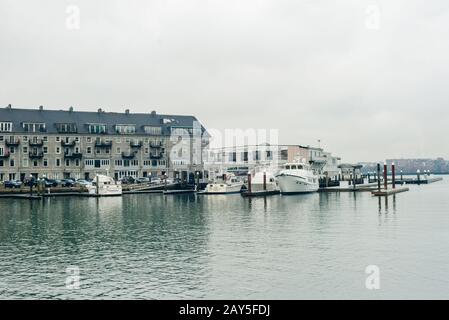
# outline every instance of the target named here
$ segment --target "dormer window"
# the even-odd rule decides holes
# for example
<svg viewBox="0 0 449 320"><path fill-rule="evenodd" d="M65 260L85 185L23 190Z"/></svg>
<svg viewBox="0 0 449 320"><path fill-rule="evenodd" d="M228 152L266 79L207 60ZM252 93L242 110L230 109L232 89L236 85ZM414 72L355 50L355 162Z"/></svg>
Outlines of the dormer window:
<svg viewBox="0 0 449 320"><path fill-rule="evenodd" d="M115 129L116 133L121 134L134 134L136 131L136 127L135 125L127 124L122 124L118 125L115 125Z"/></svg>
<svg viewBox="0 0 449 320"><path fill-rule="evenodd" d="M12 132L12 122L0 122L0 132Z"/></svg>
<svg viewBox="0 0 449 320"><path fill-rule="evenodd" d="M146 134L155 135L161 135L162 133L162 128L158 126L144 126L144 130Z"/></svg>
<svg viewBox="0 0 449 320"><path fill-rule="evenodd" d="M94 134L102 134L107 132L107 128L105 124L87 124L88 130L89 133Z"/></svg>
<svg viewBox="0 0 449 320"><path fill-rule="evenodd" d="M23 125L22 126L25 132L46 132L46 124L44 123L38 123L25 122L21 124Z"/></svg>
<svg viewBox="0 0 449 320"><path fill-rule="evenodd" d="M77 125L74 123L56 123L56 128L59 134L60 133L77 133Z"/></svg>

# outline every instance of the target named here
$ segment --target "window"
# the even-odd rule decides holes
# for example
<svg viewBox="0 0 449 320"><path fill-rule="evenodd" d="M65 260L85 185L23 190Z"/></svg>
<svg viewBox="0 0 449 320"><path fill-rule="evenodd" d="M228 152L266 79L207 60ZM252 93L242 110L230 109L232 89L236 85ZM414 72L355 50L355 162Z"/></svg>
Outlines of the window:
<svg viewBox="0 0 449 320"><path fill-rule="evenodd" d="M26 122L22 123L22 125L23 129L27 132L45 132L46 130L46 124L44 123L31 123Z"/></svg>
<svg viewBox="0 0 449 320"><path fill-rule="evenodd" d="M116 143L121 143L121 138L117 138L115 139Z"/></svg>
<svg viewBox="0 0 449 320"><path fill-rule="evenodd" d="M48 159L43 159L43 166L46 167L48 166Z"/></svg>
<svg viewBox="0 0 449 320"><path fill-rule="evenodd" d="M57 158L55 161L55 165L58 167L62 166L61 165L61 159Z"/></svg>
<svg viewBox="0 0 449 320"><path fill-rule="evenodd" d="M23 136L23 142L28 142L28 136Z"/></svg>
<svg viewBox="0 0 449 320"><path fill-rule="evenodd" d="M23 147L23 149L22 149L24 154L27 154L28 152L28 147Z"/></svg>
<svg viewBox="0 0 449 320"><path fill-rule="evenodd" d="M56 154L60 154L61 152L61 148L59 147L57 147L55 148Z"/></svg>
<svg viewBox="0 0 449 320"><path fill-rule="evenodd" d="M86 137L86 141L87 143L91 143L92 142L92 138L90 137Z"/></svg>
<svg viewBox="0 0 449 320"><path fill-rule="evenodd" d="M144 126L144 129L145 133L153 135L161 135L162 133L162 129L161 127L153 126Z"/></svg>
<svg viewBox="0 0 449 320"><path fill-rule="evenodd" d="M96 148L96 154L101 154L101 149L100 148Z"/></svg>
<svg viewBox="0 0 449 320"><path fill-rule="evenodd" d="M119 154L121 153L121 148L119 147L116 148L116 153Z"/></svg>
<svg viewBox="0 0 449 320"><path fill-rule="evenodd" d="M122 166L123 164L123 160L115 160L114 164L115 162L115 166Z"/></svg>
<svg viewBox="0 0 449 320"><path fill-rule="evenodd" d="M43 152L44 154L48 154L48 147L46 146L43 147Z"/></svg>
<svg viewBox="0 0 449 320"><path fill-rule="evenodd" d="M39 167L37 166L39 165L37 160L34 160L33 162L33 166L35 167Z"/></svg>
<svg viewBox="0 0 449 320"><path fill-rule="evenodd" d="M88 124L88 132L92 134L100 134L105 133L107 132L105 124Z"/></svg>
<svg viewBox="0 0 449 320"><path fill-rule="evenodd" d="M0 160L0 167L3 167L4 165L4 161L2 160Z"/></svg>
<svg viewBox="0 0 449 320"><path fill-rule="evenodd" d="M86 159L85 161L85 165L88 166L94 166L94 160L92 159Z"/></svg>
<svg viewBox="0 0 449 320"><path fill-rule="evenodd" d="M15 166L15 162L14 159L11 159L10 162L10 167L14 167Z"/></svg>
<svg viewBox="0 0 449 320"><path fill-rule="evenodd" d="M15 153L15 148L14 147L10 147L9 150L10 153L13 154Z"/></svg>
<svg viewBox="0 0 449 320"><path fill-rule="evenodd" d="M68 167L70 166L70 161L71 160L67 159L65 161L65 166Z"/></svg>
<svg viewBox="0 0 449 320"><path fill-rule="evenodd" d="M28 159L23 159L22 162L22 166L24 167L28 167L29 166L29 162Z"/></svg>
<svg viewBox="0 0 449 320"><path fill-rule="evenodd" d="M75 166L79 167L80 165L80 161L81 160L77 159L75 161Z"/></svg>
<svg viewBox="0 0 449 320"><path fill-rule="evenodd" d="M4 136L0 136L0 142L3 142L4 140Z"/></svg>
<svg viewBox="0 0 449 320"><path fill-rule="evenodd" d="M47 142L48 141L48 137L46 136L43 137L43 142Z"/></svg>
<svg viewBox="0 0 449 320"><path fill-rule="evenodd" d="M136 132L136 128L135 125L131 125L129 124L127 125L122 124L118 125L115 125L115 129L116 133L121 134L133 134Z"/></svg>
<svg viewBox="0 0 449 320"><path fill-rule="evenodd" d="M92 152L92 147L87 147L86 151L88 153L86 154L91 154Z"/></svg>
<svg viewBox="0 0 449 320"><path fill-rule="evenodd" d="M55 139L56 142L60 142L60 138L58 135Z"/></svg>
<svg viewBox="0 0 449 320"><path fill-rule="evenodd" d="M12 132L12 122L0 122L0 132Z"/></svg>
<svg viewBox="0 0 449 320"><path fill-rule="evenodd" d="M145 154L148 154L149 152L149 148L145 148L144 150Z"/></svg>
<svg viewBox="0 0 449 320"><path fill-rule="evenodd" d="M60 133L77 133L77 125L74 123L57 123L56 126L57 131Z"/></svg>

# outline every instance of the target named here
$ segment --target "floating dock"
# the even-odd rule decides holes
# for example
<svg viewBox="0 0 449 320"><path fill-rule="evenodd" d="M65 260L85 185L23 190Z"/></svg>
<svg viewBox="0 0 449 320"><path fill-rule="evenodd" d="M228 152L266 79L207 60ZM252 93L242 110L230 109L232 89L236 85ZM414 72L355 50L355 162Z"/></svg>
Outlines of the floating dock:
<svg viewBox="0 0 449 320"><path fill-rule="evenodd" d="M194 193L197 191L193 189L186 189L182 190L182 189L180 190L164 190L163 193L165 195L183 194L189 194Z"/></svg>
<svg viewBox="0 0 449 320"><path fill-rule="evenodd" d="M242 196L245 197L249 197L266 196L281 194L279 190L275 190L267 191L261 190L263 191L251 191L253 192L246 191L241 193Z"/></svg>
<svg viewBox="0 0 449 320"><path fill-rule="evenodd" d="M409 189L408 187L404 187L402 188L389 189L385 190L385 189L378 191L379 190L373 191L371 192L373 196L388 196L393 195L395 194L409 191Z"/></svg>

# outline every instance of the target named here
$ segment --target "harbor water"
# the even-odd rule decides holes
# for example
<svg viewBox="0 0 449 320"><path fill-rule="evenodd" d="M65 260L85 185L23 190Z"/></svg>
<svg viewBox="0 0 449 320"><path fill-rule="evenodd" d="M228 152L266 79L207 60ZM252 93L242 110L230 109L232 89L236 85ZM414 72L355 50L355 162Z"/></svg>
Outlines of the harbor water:
<svg viewBox="0 0 449 320"><path fill-rule="evenodd" d="M368 192L319 193L304 195L275 196L248 199L237 195L179 195L141 194L110 198L55 197L37 201L0 199L0 298L35 299L274 299L342 298L346 299L449 298L449 177L445 176L443 181L427 185L411 185L409 192L387 197L374 197ZM367 285L367 266L375 266L378 271L378 290ZM79 285L72 285L73 276L79 275Z"/></svg>

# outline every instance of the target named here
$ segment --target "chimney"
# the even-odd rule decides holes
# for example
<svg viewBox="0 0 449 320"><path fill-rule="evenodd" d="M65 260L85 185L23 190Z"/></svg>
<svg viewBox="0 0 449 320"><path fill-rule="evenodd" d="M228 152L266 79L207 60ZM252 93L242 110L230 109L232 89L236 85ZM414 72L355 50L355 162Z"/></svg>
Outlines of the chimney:
<svg viewBox="0 0 449 320"><path fill-rule="evenodd" d="M156 116L156 112L154 109L151 113L151 116L154 116L152 117Z"/></svg>
<svg viewBox="0 0 449 320"><path fill-rule="evenodd" d="M69 111L69 112L73 112L74 110L73 106L70 106Z"/></svg>
<svg viewBox="0 0 449 320"><path fill-rule="evenodd" d="M102 113L103 110L100 108L98 109L98 113Z"/></svg>
<svg viewBox="0 0 449 320"><path fill-rule="evenodd" d="M41 104L39 107L39 111L43 111L43 106Z"/></svg>
<svg viewBox="0 0 449 320"><path fill-rule="evenodd" d="M125 112L125 114L129 115L130 114L130 110L128 109L126 109Z"/></svg>

